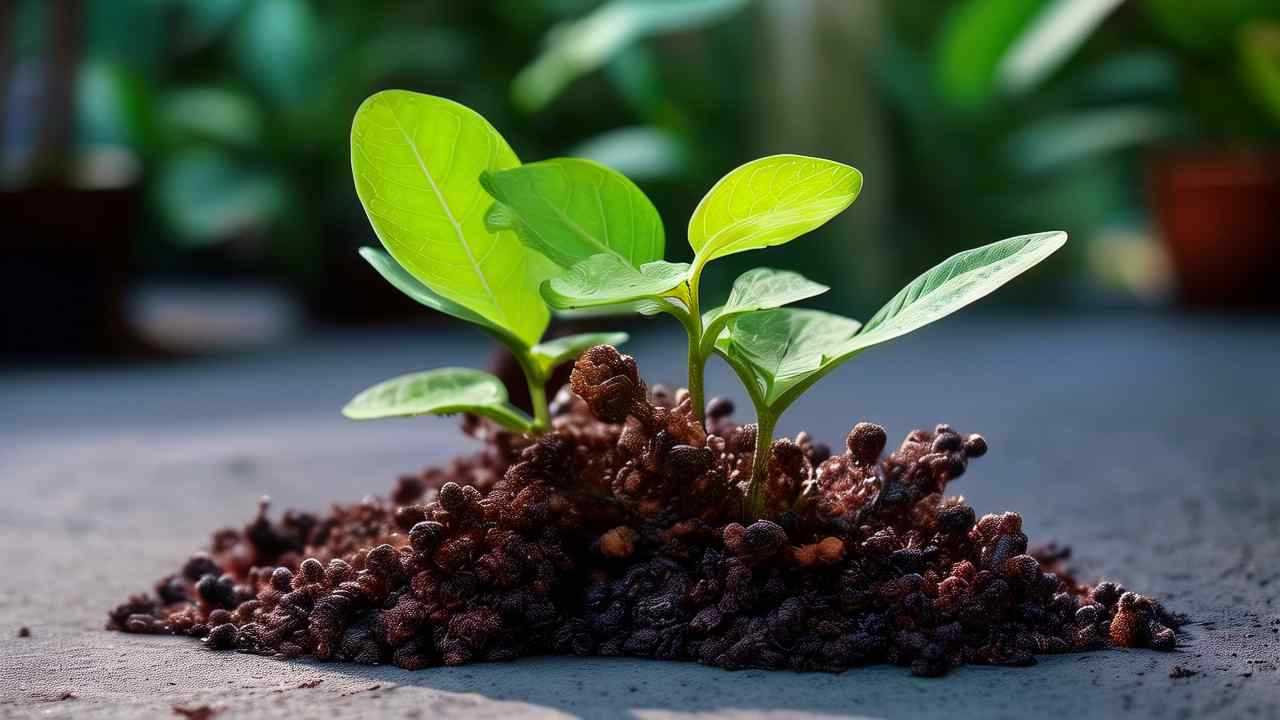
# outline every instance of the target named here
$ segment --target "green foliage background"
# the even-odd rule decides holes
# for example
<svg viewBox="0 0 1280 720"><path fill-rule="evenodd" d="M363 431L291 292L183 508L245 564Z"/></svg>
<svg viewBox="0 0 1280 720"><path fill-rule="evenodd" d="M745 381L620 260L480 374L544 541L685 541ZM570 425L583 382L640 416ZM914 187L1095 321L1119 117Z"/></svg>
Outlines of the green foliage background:
<svg viewBox="0 0 1280 720"><path fill-rule="evenodd" d="M1058 4L1051 0L935 0L851 3L838 0L533 0L86 0L86 49L77 90L77 131L82 143L127 146L141 162L147 221L138 234L142 272L263 274L293 283L323 312L349 273L366 272L354 251L372 240L350 182L347 137L359 101L378 89L401 88L452 98L487 117L526 162L557 155L588 155L625 172L655 201L668 231L669 261L690 260L682 231L698 200L718 177L748 159L778 152L805 152L847 162L866 172L866 192L852 215L758 261L796 270L832 286L818 304L862 314L873 308L918 270L957 250L1035 229L1057 227L1073 233L1073 259L1059 259L1002 299L1054 303L1088 294L1072 292L1092 282L1078 256L1107 228L1145 220L1143 161L1152 148L1173 142L1273 142L1280 117L1280 33L1243 31L1277 19L1276 3L1254 0L1213 3L1161 0L1122 3L1081 36L1063 60L1029 86L1006 92L999 83L1001 60ZM51 2L19 0L13 47L18 76L41 55ZM707 275L708 290L721 295L752 261L730 258ZM796 91L795 68L813 68L808 86Z"/></svg>

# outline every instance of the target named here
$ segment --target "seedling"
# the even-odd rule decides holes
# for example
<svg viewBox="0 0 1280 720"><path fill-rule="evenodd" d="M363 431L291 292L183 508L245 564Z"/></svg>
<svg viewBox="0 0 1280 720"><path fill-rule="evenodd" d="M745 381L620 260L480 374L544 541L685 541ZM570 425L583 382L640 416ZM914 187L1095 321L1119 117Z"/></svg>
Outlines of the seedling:
<svg viewBox="0 0 1280 720"><path fill-rule="evenodd" d="M367 249L362 254L395 286L424 305L478 325L511 348L528 380L536 414L531 420L510 406L497 378L472 370L444 369L392 379L361 394L345 410L351 418L470 411L522 432L549 429L544 385L551 369L594 344L621 341L623 334L586 335L539 344L553 308L559 311L667 313L678 319L688 335L688 390L699 419L704 411L704 367L713 353L723 357L742 381L757 413L756 447L744 511L749 518L761 517L774 427L783 412L821 377L869 347L900 337L974 302L1046 258L1066 242L1065 233L1051 232L1016 237L957 254L914 280L865 323L823 312L783 307L821 294L829 288L791 272L758 267L738 277L724 305L701 312L701 275L708 262L736 253L785 244L817 228L852 204L862 188L862 173L840 162L797 155L775 155L748 162L722 178L701 201L689 222L687 238L695 256L690 264L663 261L664 234L660 217L644 193L619 173L591 161L561 157L522 166L500 135L479 115L452 101L399 90L374 95L358 111L351 137L356 188L378 235L391 255Z"/></svg>

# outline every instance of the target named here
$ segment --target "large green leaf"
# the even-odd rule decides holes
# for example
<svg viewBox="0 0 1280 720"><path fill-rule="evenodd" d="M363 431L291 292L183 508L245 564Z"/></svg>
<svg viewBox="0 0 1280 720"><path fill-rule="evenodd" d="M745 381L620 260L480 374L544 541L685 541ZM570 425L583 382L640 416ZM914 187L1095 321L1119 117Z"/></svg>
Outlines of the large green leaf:
<svg viewBox="0 0 1280 720"><path fill-rule="evenodd" d="M780 307L825 293L830 287L808 280L798 273L767 268L756 268L743 273L735 281L725 305L708 311L703 316L704 331L702 355L709 355L715 342L728 322L746 313Z"/></svg>
<svg viewBox="0 0 1280 720"><path fill-rule="evenodd" d="M343 414L350 419L360 420L423 415L427 414L442 415L469 413L487 417L504 426L524 433L532 427L532 421L520 411L509 404L506 389L498 378L481 371L464 368L442 368L434 370L403 375L380 383L361 392L343 408Z"/></svg>
<svg viewBox="0 0 1280 720"><path fill-rule="evenodd" d="M689 264L658 261L647 263L636 269L614 254L599 254L578 263L562 274L543 283L542 292L547 303L557 309L576 309L608 306L664 298L682 285L688 277Z"/></svg>
<svg viewBox="0 0 1280 720"><path fill-rule="evenodd" d="M520 162L500 135L482 116L459 104L442 98L393 89L372 95L357 111L352 129L352 164L357 192L379 238L398 263L437 294L467 308L531 346L540 338L549 320L549 313L537 292L538 277L530 253L512 232L489 233L483 217L490 202L479 182L480 173L514 168Z"/></svg>
<svg viewBox="0 0 1280 720"><path fill-rule="evenodd" d="M411 275L383 250L370 247L360 248L359 254L388 282L407 296L425 306L437 311L477 325L494 335L505 344L517 347L525 347L522 341L471 310L436 293Z"/></svg>
<svg viewBox="0 0 1280 720"><path fill-rule="evenodd" d="M730 331L718 340L716 347L740 375L754 377L760 401L777 416L801 394L836 367L867 348L892 340L944 317L985 296L1048 257L1067 241L1063 232L1049 232L1015 237L957 254L912 281L858 330L854 321L810 310L779 309L747 314L730 324Z"/></svg>
<svg viewBox="0 0 1280 720"><path fill-rule="evenodd" d="M490 230L512 229L529 247L566 268L599 253L613 253L636 267L663 257L664 243L662 222L655 207L640 189L623 175L599 163L579 158L555 158L502 171L482 173L479 181L497 202L485 218Z"/></svg>
<svg viewBox="0 0 1280 720"><path fill-rule="evenodd" d="M630 338L626 332L603 332L570 335L541 343L531 348L531 355L543 373L548 374L556 367L565 362L576 359L581 353L592 347L605 344L616 346L624 343Z"/></svg>
<svg viewBox="0 0 1280 720"><path fill-rule="evenodd" d="M689 224L688 238L699 264L734 253L784 244L820 226L850 205L856 198L862 186L862 174L853 167L825 159L796 155L775 155L751 161L730 172L711 189L696 208Z"/></svg>

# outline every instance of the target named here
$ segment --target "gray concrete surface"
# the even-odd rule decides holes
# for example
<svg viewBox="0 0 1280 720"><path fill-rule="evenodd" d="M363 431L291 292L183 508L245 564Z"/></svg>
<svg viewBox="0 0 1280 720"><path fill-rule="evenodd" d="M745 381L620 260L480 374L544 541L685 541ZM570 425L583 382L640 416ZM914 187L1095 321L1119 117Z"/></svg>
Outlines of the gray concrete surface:
<svg viewBox="0 0 1280 720"><path fill-rule="evenodd" d="M211 653L186 639L126 636L102 631L105 609L172 569L216 527L244 522L263 492L283 506L315 507L387 489L396 472L441 460L460 447L451 421L429 419L352 425L336 411L356 389L409 369L484 362L485 347L466 334L337 335L277 353L164 367L10 372L0 379L0 645L0 717L171 717L173 705L218 707L220 717L850 717L1279 717L1280 692L1280 486L1280 323L1128 316L1033 320L966 316L873 352L824 381L783 419L786 433L804 429L834 441L858 418L882 422L894 436L941 421L988 436L993 451L955 486L981 511L1020 510L1032 539L1071 544L1083 575L1118 579L1192 616L1179 652L1119 651L1051 657L1028 669L964 668L941 680L916 679L900 668L876 667L834 675L720 671L695 665L620 660L546 658L416 672ZM645 335L631 346L647 378L679 379L683 353L668 350L676 335ZM722 366L708 378L713 389L735 388ZM1198 674L1171 679L1175 664Z"/></svg>

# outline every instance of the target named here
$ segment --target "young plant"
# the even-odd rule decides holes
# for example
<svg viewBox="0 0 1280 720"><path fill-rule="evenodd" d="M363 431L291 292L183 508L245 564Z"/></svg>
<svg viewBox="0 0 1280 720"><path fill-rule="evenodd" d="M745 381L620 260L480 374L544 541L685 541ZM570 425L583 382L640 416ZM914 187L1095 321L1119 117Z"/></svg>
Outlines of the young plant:
<svg viewBox="0 0 1280 720"><path fill-rule="evenodd" d="M726 175L702 198L689 223L688 240L695 254L692 264L663 261L664 233L656 208L635 185L617 172L587 160L562 157L522 166L498 133L480 116L450 100L391 90L372 97L358 110L352 132L352 160L357 190L377 234L390 254L367 248L361 254L394 286L428 307L478 325L510 348L524 372L536 412L532 419L509 405L503 384L482 371L448 368L394 378L359 394L343 412L354 418L471 412L518 431L543 431L550 427L544 386L551 370L594 344L623 342L622 333L588 334L539 343L550 317L547 305L562 311L632 311L676 316L688 334L689 390L697 416L704 414L703 374L710 355L721 354L743 382L758 414L754 464L744 510L750 518L761 516L774 428L781 415L802 393L837 366L866 349L918 329L976 301L1046 258L1066 242L1065 233L1051 232L1016 237L957 254L914 280L865 323L819 311L784 308L829 289L792 272L757 267L738 277L725 304L702 313L699 288L705 264L730 254L784 244L818 227L852 204L863 186L858 170L834 161L795 155L776 155L749 162Z"/></svg>
<svg viewBox="0 0 1280 720"><path fill-rule="evenodd" d="M550 306L561 310L630 307L648 315L666 311L678 319L688 334L688 391L700 419L704 411L703 371L720 334L728 323L743 314L781 306L825 292L829 288L809 281L795 273L763 269L751 270L736 280L727 304L702 314L699 291L702 272L708 262L739 252L784 244L820 226L854 202L862 186L862 175L854 168L831 160L795 155L776 155L748 162L723 177L700 202L689 223L688 240L694 252L693 264L671 263L656 259L638 264L607 253L592 255L571 266L568 271L543 283L541 292ZM497 198L506 205L518 208L533 198Z"/></svg>
<svg viewBox="0 0 1280 720"><path fill-rule="evenodd" d="M543 432L551 427L545 387L552 370L594 344L626 342L624 333L585 334L540 343L551 316L538 291L539 283L555 272L555 267L489 214L481 175L520 168L519 160L499 133L481 116L461 105L442 98L404 91L384 91L367 98L356 113L351 133L352 167L357 193L386 252L367 247L360 254L392 285L425 306L476 325L509 348L525 375L534 413L532 419L508 403L505 389L497 378L477 370L446 368L396 377L362 392L343 409L346 416L357 419L465 412L478 414L517 432ZM642 249L621 251L662 255L661 225L655 237L651 231Z"/></svg>
<svg viewBox="0 0 1280 720"><path fill-rule="evenodd" d="M747 515L759 518L764 506L764 490L768 475L768 459L774 427L784 411L804 392L839 365L872 346L892 340L938 320L983 297L1048 257L1067 241L1065 232L1048 232L1015 237L956 254L920 276L901 290L866 323L814 310L777 309L745 314L731 321L727 332L716 340L715 349L734 370L744 384L756 410L758 427L752 476L746 500Z"/></svg>

